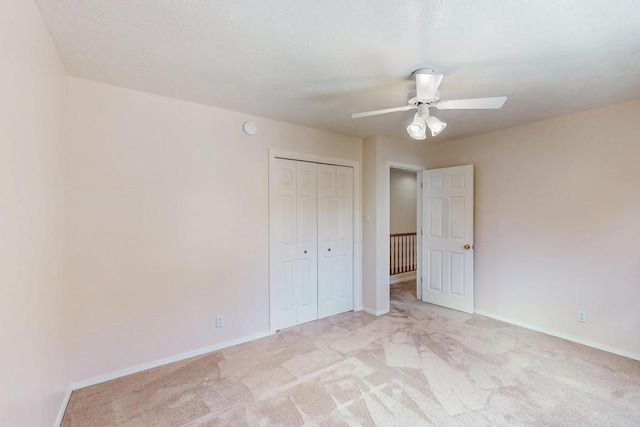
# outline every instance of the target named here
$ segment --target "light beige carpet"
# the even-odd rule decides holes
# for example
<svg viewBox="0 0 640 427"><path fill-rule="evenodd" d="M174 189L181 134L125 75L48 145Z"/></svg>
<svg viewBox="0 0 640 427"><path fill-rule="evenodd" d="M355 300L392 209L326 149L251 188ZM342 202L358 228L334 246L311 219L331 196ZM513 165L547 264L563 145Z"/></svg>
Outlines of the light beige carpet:
<svg viewBox="0 0 640 427"><path fill-rule="evenodd" d="M363 312L345 314L288 329L270 337L76 391L72 395L63 422L63 426L262 426L267 425L300 426L348 425L411 426L435 425L442 426L640 426L640 362L624 358L479 316L465 314L416 301L410 291L415 282L392 287L392 313L378 318Z"/></svg>

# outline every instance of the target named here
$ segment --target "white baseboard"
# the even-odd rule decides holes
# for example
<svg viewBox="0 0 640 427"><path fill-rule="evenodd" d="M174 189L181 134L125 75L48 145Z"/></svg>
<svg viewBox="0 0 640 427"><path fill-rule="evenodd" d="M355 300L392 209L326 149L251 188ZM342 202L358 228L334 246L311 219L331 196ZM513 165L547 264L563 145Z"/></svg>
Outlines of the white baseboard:
<svg viewBox="0 0 640 427"><path fill-rule="evenodd" d="M478 310L474 310L474 313L486 317L529 329L579 344L605 351L610 353L640 361L640 354L635 353L613 347L599 343L583 339L572 335L549 329L543 328L523 322L511 319L498 315Z"/></svg>
<svg viewBox="0 0 640 427"><path fill-rule="evenodd" d="M389 309L377 311L374 310L366 307L363 307L362 310L366 312L375 316L379 316L383 315L388 314L390 310Z"/></svg>
<svg viewBox="0 0 640 427"><path fill-rule="evenodd" d="M71 387L69 387L64 396L62 401L61 406L55 421L54 423L54 427L58 427L61 425L67 406L71 396L72 391L73 391Z"/></svg>
<svg viewBox="0 0 640 427"><path fill-rule="evenodd" d="M410 272L404 273L389 276L389 281L390 285L407 281L414 280L416 279L416 274L415 270Z"/></svg>
<svg viewBox="0 0 640 427"><path fill-rule="evenodd" d="M110 373L79 381L72 384L71 389L75 390L98 384L125 376L186 359L194 357L240 344L266 337L273 334L269 332L262 333L218 344L169 357L128 368Z"/></svg>

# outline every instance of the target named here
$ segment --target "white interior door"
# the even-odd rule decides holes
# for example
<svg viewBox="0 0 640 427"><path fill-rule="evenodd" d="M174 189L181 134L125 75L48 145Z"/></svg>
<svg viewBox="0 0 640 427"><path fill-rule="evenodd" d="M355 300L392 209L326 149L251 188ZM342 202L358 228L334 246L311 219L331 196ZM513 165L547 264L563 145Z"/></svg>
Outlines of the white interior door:
<svg viewBox="0 0 640 427"><path fill-rule="evenodd" d="M306 162L296 162L297 170L297 228L296 265L295 273L296 283L294 295L297 311L296 325L318 319L317 300L317 193L317 164Z"/></svg>
<svg viewBox="0 0 640 427"><path fill-rule="evenodd" d="M337 236L336 240L337 266L337 275L335 279L337 290L337 309L339 313L353 310L354 306L353 254L354 238L354 225L353 221L354 201L354 183L353 168L347 167L336 166L337 220Z"/></svg>
<svg viewBox="0 0 640 427"><path fill-rule="evenodd" d="M353 309L353 188L354 184L353 169L348 167L325 165L318 165L318 319L348 311Z"/></svg>
<svg viewBox="0 0 640 427"><path fill-rule="evenodd" d="M317 164L281 159L274 159L270 172L270 313L271 330L277 330L312 320L317 319Z"/></svg>
<svg viewBox="0 0 640 427"><path fill-rule="evenodd" d="M431 303L473 314L473 244L474 182L473 165L455 167L422 171L422 225L423 229L422 250L422 300Z"/></svg>

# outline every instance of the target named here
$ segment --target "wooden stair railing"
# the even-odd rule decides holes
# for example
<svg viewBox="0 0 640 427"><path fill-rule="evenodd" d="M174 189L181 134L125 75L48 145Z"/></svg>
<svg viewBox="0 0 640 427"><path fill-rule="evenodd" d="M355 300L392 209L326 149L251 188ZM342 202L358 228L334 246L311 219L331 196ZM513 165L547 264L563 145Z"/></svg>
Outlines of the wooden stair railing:
<svg viewBox="0 0 640 427"><path fill-rule="evenodd" d="M399 233L390 235L390 275L394 275L408 272L416 270L417 244L416 233Z"/></svg>

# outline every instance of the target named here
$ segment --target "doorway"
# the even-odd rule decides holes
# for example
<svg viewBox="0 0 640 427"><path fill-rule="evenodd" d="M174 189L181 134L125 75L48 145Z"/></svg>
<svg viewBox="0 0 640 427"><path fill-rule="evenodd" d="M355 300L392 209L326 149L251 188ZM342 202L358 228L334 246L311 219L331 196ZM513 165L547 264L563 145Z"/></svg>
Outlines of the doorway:
<svg viewBox="0 0 640 427"><path fill-rule="evenodd" d="M418 230L418 171L389 167L389 198L390 202L389 229L389 250L390 256L389 260L390 266L389 272L390 300L399 301L409 298L418 299L416 275L418 259L418 240L417 236Z"/></svg>
<svg viewBox="0 0 640 427"><path fill-rule="evenodd" d="M391 268L391 203L392 199L391 180L391 175L394 170L406 173L410 177L412 173L415 178L415 198L413 204L415 212L415 229L416 235L415 240L416 244L415 251L416 255L415 270L412 274L416 279L410 282L402 282L404 286L411 287L411 298L422 299L422 291L419 277L422 277L422 239L420 233L422 226L422 193L420 187L420 173L427 168L423 165L410 164L395 162L387 162L386 179L386 216L380 242L384 251L383 259L385 263L383 266L389 279L386 283L389 298L387 307L390 307L391 301ZM393 194L393 200L396 199L397 194Z"/></svg>
<svg viewBox="0 0 640 427"><path fill-rule="evenodd" d="M418 232L416 238L418 242L416 266L416 298L422 301L473 314L474 287L473 283L474 223L473 217L474 207L474 170L472 165L426 170L427 168L388 162L388 172L385 227L387 232L382 234L381 239L385 253L386 271L390 271L391 259L390 241L391 175L391 168L413 171L417 173L417 198L416 215ZM389 307L391 302L391 296L389 292Z"/></svg>

